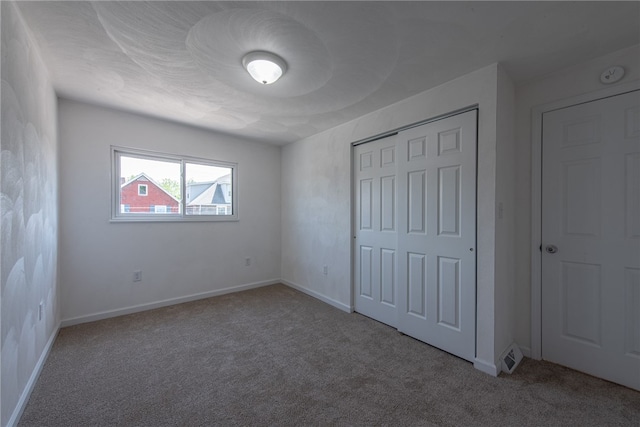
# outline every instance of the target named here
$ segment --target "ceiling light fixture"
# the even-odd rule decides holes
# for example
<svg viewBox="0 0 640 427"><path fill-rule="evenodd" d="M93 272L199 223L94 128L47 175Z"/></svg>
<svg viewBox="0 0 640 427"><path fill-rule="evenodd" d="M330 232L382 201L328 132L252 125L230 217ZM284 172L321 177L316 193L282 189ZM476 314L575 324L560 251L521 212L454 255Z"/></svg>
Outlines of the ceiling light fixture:
<svg viewBox="0 0 640 427"><path fill-rule="evenodd" d="M253 51L244 56L241 63L254 80L262 84L271 84L278 80L287 70L287 66L285 61L277 55L263 51Z"/></svg>

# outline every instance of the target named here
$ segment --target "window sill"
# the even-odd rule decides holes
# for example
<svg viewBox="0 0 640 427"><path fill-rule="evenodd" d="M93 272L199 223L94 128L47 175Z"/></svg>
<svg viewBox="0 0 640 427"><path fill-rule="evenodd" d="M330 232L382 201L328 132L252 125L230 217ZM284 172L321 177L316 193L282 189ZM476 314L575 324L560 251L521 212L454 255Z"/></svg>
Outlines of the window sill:
<svg viewBox="0 0 640 427"><path fill-rule="evenodd" d="M111 223L134 223L147 222L172 223L177 222L177 223L200 222L239 222L237 215L219 216L212 215L190 216L180 216L146 215L137 215L135 216L121 216L111 217L109 221Z"/></svg>

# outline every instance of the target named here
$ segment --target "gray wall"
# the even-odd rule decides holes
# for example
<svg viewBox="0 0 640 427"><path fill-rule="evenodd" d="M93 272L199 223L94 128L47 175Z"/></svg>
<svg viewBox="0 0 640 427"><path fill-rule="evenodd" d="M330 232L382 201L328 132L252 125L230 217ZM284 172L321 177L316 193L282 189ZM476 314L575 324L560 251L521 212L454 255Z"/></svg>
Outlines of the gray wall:
<svg viewBox="0 0 640 427"><path fill-rule="evenodd" d="M60 160L60 258L61 306L63 325L93 320L277 281L280 275L280 147L231 137L192 127L62 99L59 104ZM238 163L238 187L239 221L223 222L110 223L111 183L111 145ZM142 282L133 282L133 270L142 270ZM245 257L252 258L251 266L245 266Z"/></svg>
<svg viewBox="0 0 640 427"><path fill-rule="evenodd" d="M41 58L22 20L13 3L1 2L1 16L2 64L1 73L1 186L1 334L1 425L15 421L20 403L24 401L37 374L37 366L59 324L58 289L56 278L58 229L57 138L56 98ZM38 321L39 302L44 304L43 319Z"/></svg>

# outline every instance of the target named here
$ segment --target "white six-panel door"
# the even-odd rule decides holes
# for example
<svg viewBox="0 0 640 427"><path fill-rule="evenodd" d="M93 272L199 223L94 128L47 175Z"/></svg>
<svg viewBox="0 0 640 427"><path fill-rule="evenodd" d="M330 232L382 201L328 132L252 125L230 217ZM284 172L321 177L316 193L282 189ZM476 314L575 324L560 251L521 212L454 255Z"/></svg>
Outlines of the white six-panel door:
<svg viewBox="0 0 640 427"><path fill-rule="evenodd" d="M355 305L356 311L395 327L402 332L468 360L475 358L476 232L476 141L477 114L475 110L403 131L395 136L357 146L354 151L355 236L354 253Z"/></svg>
<svg viewBox="0 0 640 427"><path fill-rule="evenodd" d="M357 146L354 151L355 219L354 271L355 287L355 308L358 312L392 326L397 327L397 269L396 252L397 236L396 167L396 144L395 135L379 140Z"/></svg>
<svg viewBox="0 0 640 427"><path fill-rule="evenodd" d="M640 390L640 90L630 93L545 113L543 119L542 293L542 355L545 359Z"/></svg>
<svg viewBox="0 0 640 427"><path fill-rule="evenodd" d="M476 231L476 110L407 130L398 134L398 157L399 161L398 180L399 206L398 260L399 304L398 330L468 360L475 358Z"/></svg>

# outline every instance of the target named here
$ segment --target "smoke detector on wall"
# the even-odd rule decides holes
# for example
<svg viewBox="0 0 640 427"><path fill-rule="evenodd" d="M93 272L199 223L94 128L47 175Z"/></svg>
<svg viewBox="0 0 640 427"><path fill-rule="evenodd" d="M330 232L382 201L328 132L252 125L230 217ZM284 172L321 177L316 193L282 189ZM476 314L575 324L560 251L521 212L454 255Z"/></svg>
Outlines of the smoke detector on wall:
<svg viewBox="0 0 640 427"><path fill-rule="evenodd" d="M603 71L600 77L600 81L604 84L610 84L618 81L622 79L625 73L624 67L619 66L613 66Z"/></svg>

